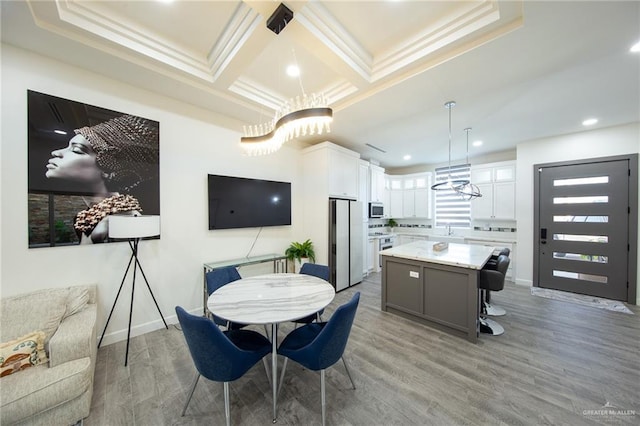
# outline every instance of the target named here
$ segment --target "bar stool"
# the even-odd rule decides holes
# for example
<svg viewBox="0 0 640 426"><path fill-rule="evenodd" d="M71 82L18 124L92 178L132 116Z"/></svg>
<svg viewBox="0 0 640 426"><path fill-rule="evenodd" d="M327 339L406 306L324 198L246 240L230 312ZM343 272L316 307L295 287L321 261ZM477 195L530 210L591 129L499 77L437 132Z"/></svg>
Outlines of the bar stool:
<svg viewBox="0 0 640 426"><path fill-rule="evenodd" d="M480 271L480 277L478 286L481 291L499 291L503 289L506 274L510 261L509 257L505 255L499 255L495 262L495 269L489 269L486 267ZM504 329L500 324L493 320L487 318L486 304L484 298L481 298L482 306L480 318L480 332L495 335L500 335L504 333Z"/></svg>

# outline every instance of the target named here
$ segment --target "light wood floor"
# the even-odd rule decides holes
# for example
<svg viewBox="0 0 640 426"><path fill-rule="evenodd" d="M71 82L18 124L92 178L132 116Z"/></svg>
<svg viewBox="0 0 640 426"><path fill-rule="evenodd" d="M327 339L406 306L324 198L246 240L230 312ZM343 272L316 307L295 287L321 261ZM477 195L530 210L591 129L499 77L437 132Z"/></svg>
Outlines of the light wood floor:
<svg viewBox="0 0 640 426"><path fill-rule="evenodd" d="M477 345L380 310L380 277L376 273L361 284L339 293L324 315L325 319L357 290L363 293L346 352L357 389L353 390L340 362L327 371L327 401L328 425L525 425L640 424L640 309L631 306L636 316L531 296L529 288L509 285L502 291L493 294L493 303L507 309L507 315L496 319L505 327L505 334L497 337L482 335ZM104 425L224 425L224 407L222 385L201 378L185 417L179 417L195 371L181 332L171 325L169 330L160 330L132 339L128 367L123 366L125 341L99 349L91 414L84 422L85 426ZM320 375L290 362L279 402L278 425L320 425ZM242 378L231 384L231 419L235 425L271 425L271 388L260 362ZM280 339L293 327L284 325L279 335Z"/></svg>

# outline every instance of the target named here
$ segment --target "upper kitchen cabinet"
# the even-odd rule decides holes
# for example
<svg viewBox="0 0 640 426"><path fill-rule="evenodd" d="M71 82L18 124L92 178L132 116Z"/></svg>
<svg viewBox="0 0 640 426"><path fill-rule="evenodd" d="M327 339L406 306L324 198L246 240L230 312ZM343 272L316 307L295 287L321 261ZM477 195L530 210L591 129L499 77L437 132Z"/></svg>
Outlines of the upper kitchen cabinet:
<svg viewBox="0 0 640 426"><path fill-rule="evenodd" d="M430 192L431 178L431 173L420 173L422 174L405 175L403 179L403 217L408 218L431 218L431 196Z"/></svg>
<svg viewBox="0 0 640 426"><path fill-rule="evenodd" d="M499 220L515 220L515 162L509 161L497 163L485 164L476 167L472 165L471 172L471 182L477 185L482 196L473 200L471 204L472 219Z"/></svg>
<svg viewBox="0 0 640 426"><path fill-rule="evenodd" d="M380 202L384 203L385 199L385 172L384 168L371 164L369 166L370 196L370 202Z"/></svg>
<svg viewBox="0 0 640 426"><path fill-rule="evenodd" d="M359 165L359 154L330 142L324 142L312 146L303 150L303 157L305 180L311 171L318 177L314 181L319 185L316 190L321 192L325 192L328 197L354 199L358 199ZM322 189L326 187L326 192Z"/></svg>

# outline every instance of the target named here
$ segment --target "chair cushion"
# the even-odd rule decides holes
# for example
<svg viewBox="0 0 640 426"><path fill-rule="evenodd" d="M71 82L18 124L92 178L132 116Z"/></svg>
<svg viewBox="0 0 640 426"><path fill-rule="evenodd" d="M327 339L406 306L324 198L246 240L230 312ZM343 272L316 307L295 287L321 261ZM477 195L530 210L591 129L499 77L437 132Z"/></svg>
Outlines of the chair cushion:
<svg viewBox="0 0 640 426"><path fill-rule="evenodd" d="M0 344L0 377L4 377L23 370L26 368L47 362L47 358L44 348L44 332L40 331L35 331L12 341Z"/></svg>
<svg viewBox="0 0 640 426"><path fill-rule="evenodd" d="M92 385L92 374L90 357L86 357L65 363L53 368L43 365L26 369L19 374L3 377L0 388L0 398L3 423L11 424L72 400L86 392Z"/></svg>

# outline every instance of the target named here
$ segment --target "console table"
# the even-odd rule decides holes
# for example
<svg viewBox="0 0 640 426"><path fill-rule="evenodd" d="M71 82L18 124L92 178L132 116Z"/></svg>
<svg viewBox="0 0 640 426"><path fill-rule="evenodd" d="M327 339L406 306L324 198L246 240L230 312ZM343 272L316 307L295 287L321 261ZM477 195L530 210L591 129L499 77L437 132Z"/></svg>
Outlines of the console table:
<svg viewBox="0 0 640 426"><path fill-rule="evenodd" d="M205 317L207 313L207 301L209 296L207 290L206 273L218 269L231 266L236 268L249 265L273 262L273 272L276 273L282 272L283 273L287 272L287 258L285 255L272 253L263 255L248 257L226 260L204 263L203 286L203 310Z"/></svg>

